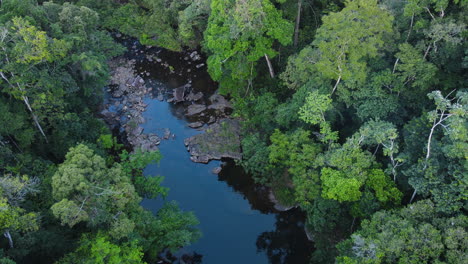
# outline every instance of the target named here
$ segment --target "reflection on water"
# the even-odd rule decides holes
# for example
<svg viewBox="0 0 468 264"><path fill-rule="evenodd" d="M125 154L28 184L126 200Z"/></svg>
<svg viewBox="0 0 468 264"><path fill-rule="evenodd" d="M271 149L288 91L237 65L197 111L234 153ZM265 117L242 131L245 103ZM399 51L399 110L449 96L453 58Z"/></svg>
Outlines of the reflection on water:
<svg viewBox="0 0 468 264"><path fill-rule="evenodd" d="M171 261L176 263L306 263L312 247L303 231L303 216L298 210L286 212L276 212L268 198L268 190L264 187L255 184L250 176L244 173L242 169L231 161L213 161L208 164L199 164L191 162L182 140L201 132L187 127L183 106L147 98L144 102L149 105L143 117L148 121L142 125L145 133L154 133L162 136L166 128L176 135L174 139L163 140L159 146L163 157L159 165L150 165L145 170L146 175L163 175L165 179L163 185L171 188L167 200L176 200L183 210L193 211L200 221L200 226L203 236L199 241L188 247L182 249ZM137 68L147 81L147 85L153 87L157 92L166 91L191 81L195 90L204 92L206 96L214 91L215 83L209 79L204 67L198 68L188 64L184 54L171 53L160 49L147 49L137 46L139 50L137 57L134 50L129 52L128 57L136 60ZM141 203L144 207L155 212L161 207L164 201L147 199ZM222 166L222 172L217 176L210 171L217 166ZM161 66L165 63L171 67ZM162 59L158 63L156 57Z"/></svg>

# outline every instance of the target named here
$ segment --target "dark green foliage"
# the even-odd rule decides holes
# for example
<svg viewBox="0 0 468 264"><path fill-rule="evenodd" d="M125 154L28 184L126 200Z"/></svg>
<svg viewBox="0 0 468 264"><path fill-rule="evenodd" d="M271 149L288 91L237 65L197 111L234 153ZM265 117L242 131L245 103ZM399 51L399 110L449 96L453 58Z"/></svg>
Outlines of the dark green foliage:
<svg viewBox="0 0 468 264"><path fill-rule="evenodd" d="M107 60L124 52L104 28L138 38L143 45L156 45L177 51L199 47L208 53L208 72L220 85L220 92L232 95L236 116L243 120L242 164L258 183L271 187L279 200L288 205L299 205L307 215L306 226L315 242L314 262L333 263L338 251L335 246L340 240L337 263L467 263L466 229L468 149L467 94L467 28L468 6L465 1L429 0L394 1L390 0L311 1L259 0L228 1L214 0L68 1L2 0L0 5L0 174L9 187L2 188L1 226L5 235L9 231L18 247L4 251L0 263L27 262L31 259L49 263L60 259L64 263L142 263L142 257L153 260L164 249L174 250L196 240L201 234L193 227L198 224L193 214L183 212L173 203L168 203L155 216L138 206L141 199L167 195L167 189L161 186L162 177L144 177L141 172L147 164L161 161L160 153L126 152L102 122L93 116L102 101L102 92L109 79ZM37 189L20 202L12 200L12 191L24 188L27 179L41 179ZM292 46L298 10L302 16L297 25L298 43ZM61 227L60 221L74 228Z"/></svg>

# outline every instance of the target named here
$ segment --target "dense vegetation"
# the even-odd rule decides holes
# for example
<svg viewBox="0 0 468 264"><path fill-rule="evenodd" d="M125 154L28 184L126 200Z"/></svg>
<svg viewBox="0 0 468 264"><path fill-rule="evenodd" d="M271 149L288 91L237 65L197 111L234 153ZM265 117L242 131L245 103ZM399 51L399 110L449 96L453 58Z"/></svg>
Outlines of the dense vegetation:
<svg viewBox="0 0 468 264"><path fill-rule="evenodd" d="M138 38L144 45L157 45L176 51L188 48L201 48L208 56L208 72L219 84L221 93L231 96L237 116L243 120L242 164L257 182L272 188L277 199L287 205L297 204L307 215L306 227L316 246L311 262L319 263L468 263L467 227L468 191L468 145L467 34L468 2L464 0L332 0L100 0L58 1L4 0L0 2L0 109L0 188L2 208L0 222L4 235L4 263L27 262L31 259L64 263L129 263L152 262L162 249L176 249L200 236L194 228L197 219L170 203L155 216L138 206L141 198L163 195L168 191L159 186L160 178L143 178L140 171L146 164L159 159L158 153L138 153L130 155L114 141L105 125L93 115L102 99L102 89L108 79L106 60L125 51L107 32L116 31Z"/></svg>

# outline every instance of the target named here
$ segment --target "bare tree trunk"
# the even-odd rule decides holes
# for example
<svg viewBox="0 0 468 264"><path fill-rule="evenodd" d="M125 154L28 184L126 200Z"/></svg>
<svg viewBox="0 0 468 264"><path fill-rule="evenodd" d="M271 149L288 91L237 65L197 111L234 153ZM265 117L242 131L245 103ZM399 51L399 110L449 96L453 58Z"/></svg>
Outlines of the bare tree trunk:
<svg viewBox="0 0 468 264"><path fill-rule="evenodd" d="M298 7L296 21L295 27L294 40L294 47L297 47L298 43L300 21L301 17L302 5L303 0L298 0L298 4L297 2Z"/></svg>
<svg viewBox="0 0 468 264"><path fill-rule="evenodd" d="M264 55L268 66L271 78L274 78L275 76L274 70L272 65L269 59L267 54Z"/></svg>
<svg viewBox="0 0 468 264"><path fill-rule="evenodd" d="M398 65L399 59L400 58L397 58L394 64L394 65L392 73L393 75L395 73L397 65Z"/></svg>
<svg viewBox="0 0 468 264"><path fill-rule="evenodd" d="M341 75L340 75L336 82L332 91L332 95L334 93L337 88L339 83L340 83L341 79Z"/></svg>
<svg viewBox="0 0 468 264"><path fill-rule="evenodd" d="M35 124L44 138L47 144L48 142L48 141L47 137L44 132L39 122L37 117L31 107L29 103L29 100L27 96L23 95L22 94L21 98L27 107L32 116L32 118ZM5 76L3 72L0 72L0 76L11 86L15 86L10 83L8 78ZM24 93L24 89L22 89L19 83L16 83L17 86L20 91Z"/></svg>
<svg viewBox="0 0 468 264"><path fill-rule="evenodd" d="M22 98L27 107L31 114L34 122L47 143L48 143L48 141L47 137L44 132L39 122L37 117L33 111L29 103L28 97L24 96L22 96Z"/></svg>
<svg viewBox="0 0 468 264"><path fill-rule="evenodd" d="M414 20L414 14L413 12L411 19L410 27L408 33L406 40L407 43L408 41L412 31Z"/></svg>
<svg viewBox="0 0 468 264"><path fill-rule="evenodd" d="M414 199L417 193L417 190L415 189L409 202L409 204L410 202L411 204Z"/></svg>
<svg viewBox="0 0 468 264"><path fill-rule="evenodd" d="M14 246L12 238L10 233L9 230L6 230L4 233L4 235L9 241L10 248L14 248Z"/></svg>

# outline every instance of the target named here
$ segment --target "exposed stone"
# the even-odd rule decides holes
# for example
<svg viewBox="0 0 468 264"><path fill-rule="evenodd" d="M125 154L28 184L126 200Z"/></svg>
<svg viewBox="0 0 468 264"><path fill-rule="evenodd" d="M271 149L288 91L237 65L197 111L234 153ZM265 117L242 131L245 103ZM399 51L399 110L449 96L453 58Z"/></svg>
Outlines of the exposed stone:
<svg viewBox="0 0 468 264"><path fill-rule="evenodd" d="M227 100L222 96L218 94L212 94L214 95L210 96L209 100L211 103L211 105L207 108L212 109L222 112L225 112L227 108L228 109L232 109L232 106L228 100Z"/></svg>
<svg viewBox="0 0 468 264"><path fill-rule="evenodd" d="M173 96L174 100L173 101L177 103L179 102L183 102L185 100L184 95L185 97L185 91L191 86L188 84L186 84L182 86L174 89L173 92Z"/></svg>
<svg viewBox="0 0 468 264"><path fill-rule="evenodd" d="M204 93L200 92L195 93L191 92L185 97L186 101L197 101L203 98L203 94Z"/></svg>
<svg viewBox="0 0 468 264"><path fill-rule="evenodd" d="M193 104L189 106L188 106L186 114L188 116L192 116L197 115L201 113L207 109L208 108L204 105L200 104Z"/></svg>
<svg viewBox="0 0 468 264"><path fill-rule="evenodd" d="M203 126L204 124L201 122L192 122L194 123L190 123L186 126L189 126L191 128L198 128Z"/></svg>
<svg viewBox="0 0 468 264"><path fill-rule="evenodd" d="M226 119L209 126L204 132L206 133L198 134L183 141L191 155L191 160L195 162L206 163L212 160L219 160L222 158L230 158L239 160L242 158L240 144L240 123L236 120L230 119Z"/></svg>
<svg viewBox="0 0 468 264"><path fill-rule="evenodd" d="M195 67L198 69L206 65L203 63L199 64L198 63Z"/></svg>
<svg viewBox="0 0 468 264"><path fill-rule="evenodd" d="M278 211L288 211L292 209L297 207L297 205L294 205L290 206L284 205L279 202L274 195L273 191L271 189L268 196L270 200L274 205L274 208Z"/></svg>
<svg viewBox="0 0 468 264"><path fill-rule="evenodd" d="M192 61L196 61L201 60L201 56L199 55L197 51L193 51L190 55L190 59L191 57Z"/></svg>
<svg viewBox="0 0 468 264"><path fill-rule="evenodd" d="M160 93L157 97L157 100L162 101L164 100L164 98L163 94Z"/></svg>

